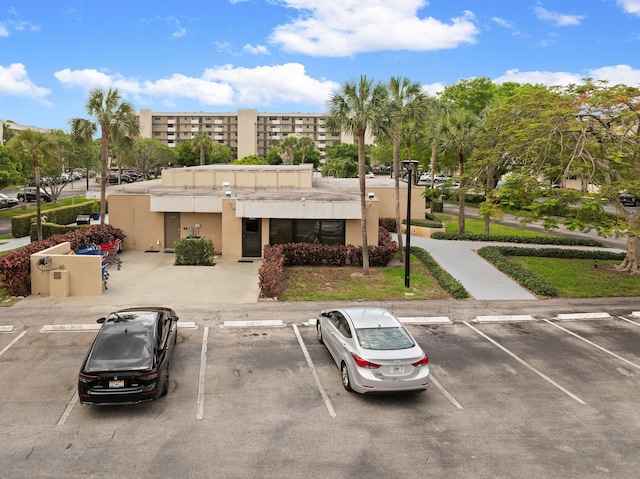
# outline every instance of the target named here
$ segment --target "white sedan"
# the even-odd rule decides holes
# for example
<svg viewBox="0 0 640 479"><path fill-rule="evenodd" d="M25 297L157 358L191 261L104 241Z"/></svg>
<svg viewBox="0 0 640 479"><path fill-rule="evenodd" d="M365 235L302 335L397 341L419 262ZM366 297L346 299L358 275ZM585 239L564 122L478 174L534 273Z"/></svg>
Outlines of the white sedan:
<svg viewBox="0 0 640 479"><path fill-rule="evenodd" d="M384 308L365 308L329 309L321 312L316 323L318 341L326 346L341 372L343 386L347 390L362 393L381 392L424 391L429 381L429 358L411 335L394 315Z"/></svg>

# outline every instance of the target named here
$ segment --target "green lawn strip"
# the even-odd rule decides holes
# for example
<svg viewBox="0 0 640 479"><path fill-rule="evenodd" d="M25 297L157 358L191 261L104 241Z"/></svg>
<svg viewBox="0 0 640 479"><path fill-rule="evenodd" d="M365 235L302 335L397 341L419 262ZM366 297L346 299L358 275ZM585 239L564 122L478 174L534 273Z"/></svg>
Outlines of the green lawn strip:
<svg viewBox="0 0 640 479"><path fill-rule="evenodd" d="M395 266L377 269L378 277L351 277L341 278L337 275L326 274L327 267L317 267L311 266L298 269L287 269L283 292L279 299L283 301L326 301L351 300L377 301L407 299L413 300L446 299L450 296L441 288L423 264L414 257L411 264L411 287L408 291L404 284L404 266ZM308 283L310 274L326 272L323 278L324 283L315 285Z"/></svg>
<svg viewBox="0 0 640 479"><path fill-rule="evenodd" d="M624 259L624 253L616 253L604 250L581 250L550 248L527 248L512 246L488 246L479 249L478 254L501 271L509 276L536 295L548 297L562 295L570 297L596 297L621 296L620 291L609 294L604 289L599 295L597 292L598 286L591 288L588 276L583 275L583 271L578 266L582 260L594 270L601 268L594 268L595 261L603 265L610 261L619 263ZM567 283L554 271L554 264L561 261L562 261L570 271L566 274L580 288L577 292L571 293L562 290L562 286ZM531 268L525 266L529 264L529 260L536 260L541 258L547 259L548 270L543 274L539 274ZM626 276L617 272L612 273L620 279ZM577 268L572 272L571 267L575 263ZM580 285L581 280L584 284Z"/></svg>
<svg viewBox="0 0 640 479"><path fill-rule="evenodd" d="M612 268L621 262L617 260L599 260L597 269L593 259L569 259L526 257L511 257L511 261L532 272L555 286L561 296L572 298L617 297L640 296L640 276L616 271Z"/></svg>

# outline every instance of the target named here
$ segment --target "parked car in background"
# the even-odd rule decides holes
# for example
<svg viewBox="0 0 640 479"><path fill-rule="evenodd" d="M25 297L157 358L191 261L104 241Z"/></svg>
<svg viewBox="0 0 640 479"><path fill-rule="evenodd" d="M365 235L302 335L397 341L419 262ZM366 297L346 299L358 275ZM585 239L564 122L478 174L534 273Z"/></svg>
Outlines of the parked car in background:
<svg viewBox="0 0 640 479"><path fill-rule="evenodd" d="M99 405L134 404L156 399L168 393L170 364L172 354L177 341L177 327L178 317L172 309L164 307L143 307L120 310L98 320L102 325L81 367L78 378L78 395L81 403Z"/></svg>
<svg viewBox="0 0 640 479"><path fill-rule="evenodd" d="M418 391L425 390L429 380L428 357L411 335L394 315L384 308L352 307L348 308L325 310L321 312L316 323L316 328L318 341L326 346L341 372L343 386L347 390L362 393L383 392Z"/></svg>
<svg viewBox="0 0 640 479"><path fill-rule="evenodd" d="M640 207L640 197L630 194L622 194L619 196L619 200L622 205L626 207Z"/></svg>
<svg viewBox="0 0 640 479"><path fill-rule="evenodd" d="M25 187L17 193L17 200L20 201L27 202L36 201L36 187ZM45 190L41 188L40 191L41 201L46 202L51 202L51 198L49 194Z"/></svg>
<svg viewBox="0 0 640 479"><path fill-rule="evenodd" d="M11 208L18 205L19 204L19 200L15 198L9 197L6 195L2 193L0 193L0 208L2 209L6 209Z"/></svg>

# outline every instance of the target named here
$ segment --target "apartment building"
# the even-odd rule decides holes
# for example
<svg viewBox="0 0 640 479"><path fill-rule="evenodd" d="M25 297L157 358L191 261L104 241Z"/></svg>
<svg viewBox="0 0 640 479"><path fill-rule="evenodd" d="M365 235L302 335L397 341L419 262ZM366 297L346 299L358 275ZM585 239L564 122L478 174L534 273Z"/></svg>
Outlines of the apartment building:
<svg viewBox="0 0 640 479"><path fill-rule="evenodd" d="M338 142L353 144L353 137L341 133L336 135L327 132L323 125L324 113L260 113L254 109L239 109L235 112L220 113L202 112L155 112L148 109L141 109L139 113L141 137L157 139L174 148L181 142L190 140L199 131L207 132L214 141L230 148L236 155L236 160L250 155L267 156L274 140L282 141L290 135L311 137L321 155L321 159L325 158L327 148ZM374 139L370 136L365 142L372 144Z"/></svg>

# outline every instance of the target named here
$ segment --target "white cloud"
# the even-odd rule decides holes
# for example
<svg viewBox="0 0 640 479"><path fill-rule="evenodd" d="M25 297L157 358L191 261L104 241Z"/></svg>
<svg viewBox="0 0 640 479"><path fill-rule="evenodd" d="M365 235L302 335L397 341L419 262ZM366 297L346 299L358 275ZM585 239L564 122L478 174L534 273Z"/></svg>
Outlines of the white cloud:
<svg viewBox="0 0 640 479"><path fill-rule="evenodd" d="M541 20L546 21L556 26L564 27L565 26L574 26L579 25L586 16L580 15L576 15L564 14L547 10L539 5L534 8L537 17Z"/></svg>
<svg viewBox="0 0 640 479"><path fill-rule="evenodd" d="M541 84L549 86L557 86L583 83L583 78L590 78L607 81L609 85L622 84L633 86L640 86L640 70L634 69L628 65L620 64L621 65L607 66L588 70L583 73L557 72L541 71L532 71L522 72L516 69L509 70L503 75L493 80L495 83L514 82L522 83Z"/></svg>
<svg viewBox="0 0 640 479"><path fill-rule="evenodd" d="M95 88L101 88L106 89L110 87L118 88L122 93L136 95L141 93L141 88L140 83L136 80L127 79L118 74L110 75L95 69L71 70L67 68L54 73L54 76L64 85L70 87L79 87L88 90Z"/></svg>
<svg viewBox="0 0 640 479"><path fill-rule="evenodd" d="M8 37L9 35L9 33L7 29L4 25L0 24L0 37Z"/></svg>
<svg viewBox="0 0 640 479"><path fill-rule="evenodd" d="M76 70L64 69L55 73L55 77L64 85L70 87L79 87L84 89L117 87L122 94L134 96L141 103L148 103L154 98L164 102L182 98L195 100L204 105L252 105L256 107L264 107L276 101L323 105L333 91L339 87L337 83L323 79L316 79L307 75L303 65L294 63L280 65L249 68L235 67L228 65L206 69L200 77L191 77L177 73L163 79L142 81L135 79L128 79L118 74L111 74L92 69Z"/></svg>
<svg viewBox="0 0 640 479"><path fill-rule="evenodd" d="M492 21L500 26L508 29L512 29L514 28L511 22L508 21L500 17L492 17Z"/></svg>
<svg viewBox="0 0 640 479"><path fill-rule="evenodd" d="M493 80L496 83L513 82L522 83L541 84L549 86L564 85L579 83L583 75L566 72L532 71L522 72L517 69L513 69L508 71L503 75Z"/></svg>
<svg viewBox="0 0 640 479"><path fill-rule="evenodd" d="M178 38L182 37L186 34L187 30L183 27L181 27L170 35L173 38Z"/></svg>
<svg viewBox="0 0 640 479"><path fill-rule="evenodd" d="M206 70L203 77L210 81L216 81L233 86L236 102L246 105L268 105L274 101L323 105L329 98L332 92L339 87L338 83L323 79L315 79L308 76L305 71L304 65L297 63L290 63L274 66L261 66L254 68L234 68L231 64Z"/></svg>
<svg viewBox="0 0 640 479"><path fill-rule="evenodd" d="M422 85L422 88L423 92L429 96L437 96L443 92L445 87L446 86L442 83L437 82L435 83Z"/></svg>
<svg viewBox="0 0 640 479"><path fill-rule="evenodd" d="M6 67L0 66L0 95L31 98L37 100L42 103L48 105L52 104L44 98L52 92L49 89L36 86L29 78L25 66L20 63L15 63Z"/></svg>
<svg viewBox="0 0 640 479"><path fill-rule="evenodd" d="M357 53L387 50L429 51L454 48L464 44L475 43L479 30L475 23L475 16L469 11L463 12L460 17L451 19L449 23L430 17L420 18L416 12L429 4L424 0L343 0L339 2L328 2L324 0L278 0L281 5L300 11L300 16L289 23L276 27L270 36L270 42L281 46L285 51L317 56L332 56L336 57L349 56Z"/></svg>
<svg viewBox="0 0 640 479"><path fill-rule="evenodd" d="M270 53L267 47L263 45L257 45L255 46L248 44L243 47L244 51L252 54L259 55L270 55Z"/></svg>
<svg viewBox="0 0 640 479"><path fill-rule="evenodd" d="M631 14L640 16L640 0L617 0L617 4L621 6L624 11Z"/></svg>
<svg viewBox="0 0 640 479"><path fill-rule="evenodd" d="M154 81L144 81L142 95L154 96L164 98L186 98L199 101L200 103L210 105L229 105L233 104L233 89L228 85L220 83L211 82L206 79L189 77L181 74L174 74L170 77Z"/></svg>

